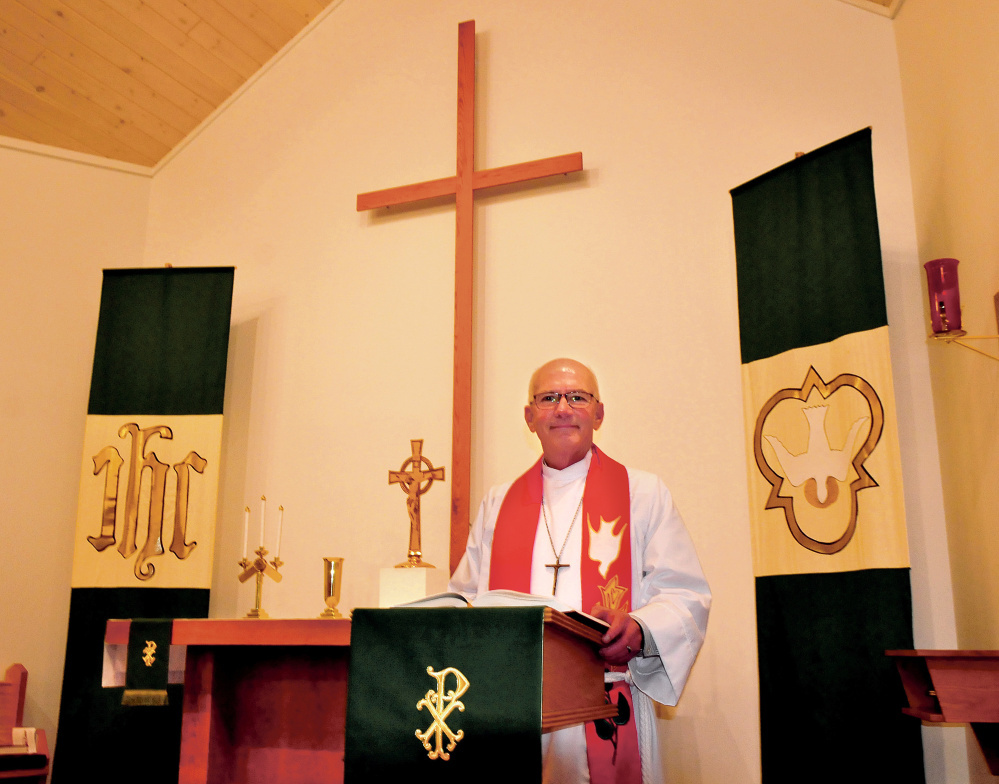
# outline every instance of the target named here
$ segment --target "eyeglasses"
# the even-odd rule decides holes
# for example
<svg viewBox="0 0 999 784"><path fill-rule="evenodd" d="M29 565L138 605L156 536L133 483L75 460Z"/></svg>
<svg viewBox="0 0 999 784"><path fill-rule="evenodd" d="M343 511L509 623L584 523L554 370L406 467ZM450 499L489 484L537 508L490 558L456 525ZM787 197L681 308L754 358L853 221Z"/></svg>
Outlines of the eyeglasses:
<svg viewBox="0 0 999 784"><path fill-rule="evenodd" d="M575 390L567 392L557 392L553 391L540 393L533 396L533 403L540 409L552 409L557 407L563 397L571 408L578 409L584 408L596 400L596 396L584 391Z"/></svg>

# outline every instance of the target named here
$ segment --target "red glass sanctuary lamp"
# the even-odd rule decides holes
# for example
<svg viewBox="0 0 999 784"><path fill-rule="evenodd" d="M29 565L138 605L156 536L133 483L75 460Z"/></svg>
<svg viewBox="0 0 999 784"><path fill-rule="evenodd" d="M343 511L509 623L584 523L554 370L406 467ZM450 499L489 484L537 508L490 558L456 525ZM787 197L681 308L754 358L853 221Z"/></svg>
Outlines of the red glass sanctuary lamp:
<svg viewBox="0 0 999 784"><path fill-rule="evenodd" d="M964 334L961 330L961 313L957 271L958 259L942 258L926 262L924 266L926 271L932 330L936 334Z"/></svg>

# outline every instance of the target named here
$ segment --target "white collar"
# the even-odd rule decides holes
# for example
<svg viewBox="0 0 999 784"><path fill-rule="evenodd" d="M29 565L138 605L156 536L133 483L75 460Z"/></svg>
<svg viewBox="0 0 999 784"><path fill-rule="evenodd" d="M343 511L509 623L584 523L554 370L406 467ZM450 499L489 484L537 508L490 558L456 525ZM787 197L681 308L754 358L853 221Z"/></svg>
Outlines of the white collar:
<svg viewBox="0 0 999 784"><path fill-rule="evenodd" d="M556 469L549 466L542 460L542 468L543 478L545 482L553 483L557 486L563 486L579 480L587 475L592 457L592 450L589 450L584 458L569 466L563 469Z"/></svg>

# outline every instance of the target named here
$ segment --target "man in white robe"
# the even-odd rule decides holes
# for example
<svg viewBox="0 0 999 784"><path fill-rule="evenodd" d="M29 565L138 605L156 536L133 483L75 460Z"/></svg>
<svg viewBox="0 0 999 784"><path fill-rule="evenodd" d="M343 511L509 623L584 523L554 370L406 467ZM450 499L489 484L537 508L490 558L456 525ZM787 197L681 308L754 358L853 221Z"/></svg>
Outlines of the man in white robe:
<svg viewBox="0 0 999 784"><path fill-rule="evenodd" d="M593 433L602 424L604 409L593 372L575 360L556 359L539 368L532 377L524 416L531 431L537 434L543 448L541 513L538 517L530 566L530 593L552 595L573 607L599 616L610 624L600 652L608 665L628 665L625 673L608 673L608 679L623 678L631 684L644 783L663 781L653 700L668 705L676 704L704 638L711 595L688 533L666 487L655 475L627 468L631 560L630 613L600 607L583 607L581 571L584 523L579 519L583 495L592 460L605 457L592 447ZM491 559L496 523L512 482L492 488L483 501L470 534L465 554L448 588L472 596L500 586L491 577ZM543 735L544 782L590 782L584 724ZM612 537L602 536L597 522L587 534L589 558L602 564L617 557Z"/></svg>

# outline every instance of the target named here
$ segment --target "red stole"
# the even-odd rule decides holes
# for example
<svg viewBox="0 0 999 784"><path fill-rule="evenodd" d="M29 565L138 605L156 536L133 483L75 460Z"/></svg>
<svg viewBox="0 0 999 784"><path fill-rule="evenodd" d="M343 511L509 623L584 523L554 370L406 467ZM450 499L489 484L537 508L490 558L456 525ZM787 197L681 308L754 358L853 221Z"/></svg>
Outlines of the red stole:
<svg viewBox="0 0 999 784"><path fill-rule="evenodd" d="M593 446L591 461L585 483L582 508L583 524L581 554L570 554L570 559L580 557L582 608L589 613L597 605L628 612L631 606L632 574L629 482L626 468ZM502 503L496 523L491 551L489 589L503 588L529 593L533 550L541 510L543 482L540 458L534 466L512 483ZM619 729L616 747L597 738L592 722L586 725L588 758L592 783L642 780L637 745L636 721L632 710L632 721ZM616 702L617 687L612 693Z"/></svg>
<svg viewBox="0 0 999 784"><path fill-rule="evenodd" d="M598 605L627 612L631 607L630 596L632 583L630 533L630 501L627 469L594 446L584 490L582 511L583 527L580 560L583 610L589 612ZM512 484L502 503L496 523L491 553L489 589L503 588L529 593L533 547L541 513L543 479L540 460ZM602 555L612 555L617 548L617 556L610 564L597 560ZM590 544L595 538L596 550Z"/></svg>

